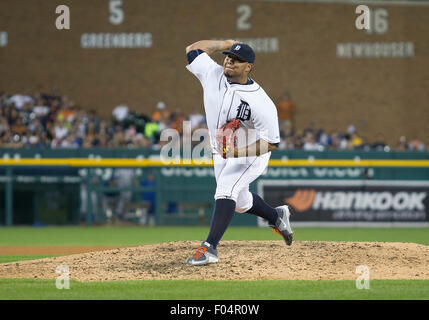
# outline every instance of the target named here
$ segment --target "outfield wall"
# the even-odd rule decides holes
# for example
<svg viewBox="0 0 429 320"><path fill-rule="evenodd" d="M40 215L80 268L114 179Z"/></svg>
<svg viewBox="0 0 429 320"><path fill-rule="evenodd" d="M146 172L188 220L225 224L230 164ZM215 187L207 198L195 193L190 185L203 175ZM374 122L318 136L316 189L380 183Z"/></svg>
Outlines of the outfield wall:
<svg viewBox="0 0 429 320"><path fill-rule="evenodd" d="M18 1L0 1L0 70L8 76L0 77L0 89L12 94L24 91L50 93L54 86L84 109L94 109L104 117L110 117L115 106L125 103L133 110L151 115L159 101L164 101L169 111L182 111L186 114L202 109L201 89L199 83L186 69L185 47L200 39L238 39L252 45L256 52L256 63L252 76L276 102L287 89L296 107L295 124L297 129L304 129L315 119L328 132L345 130L349 124L354 124L360 133L370 139L383 139L393 146L400 136L427 138L422 133L428 130L429 116L427 105L429 98L429 54L427 36L429 29L429 6L427 1L365 1L372 11L370 30L356 29L356 8L361 2L349 0L322 1L276 0L218 0L214 1L140 0L65 0L61 2L53 0L22 0ZM55 8L61 4L70 8L70 29L57 29ZM222 64L223 57L221 53L213 55L216 61Z"/></svg>
<svg viewBox="0 0 429 320"><path fill-rule="evenodd" d="M95 150L73 151L62 150L57 158L46 158L41 156L42 151L20 150L2 150L0 161L0 221L1 225L24 224L76 224L82 221L89 225L95 221L105 222L107 218L101 202L107 194L117 194L126 191L132 191L131 203L135 204L132 210L144 203L153 202L157 224L209 224L213 207L213 196L215 189L214 173L210 161L198 164L188 163L164 165L153 151ZM251 191L259 193L273 206L288 203L294 207L294 222L359 223L363 222L429 223L429 152L372 152L368 153L346 152L274 152L267 171L251 186ZM132 169L127 173L134 181L128 186L109 185L110 180L124 168ZM264 224L253 216L237 214L232 224L247 225ZM146 183L150 172L154 177L155 183ZM151 210L148 206L142 206L141 210ZM48 149L43 155L52 155Z"/></svg>

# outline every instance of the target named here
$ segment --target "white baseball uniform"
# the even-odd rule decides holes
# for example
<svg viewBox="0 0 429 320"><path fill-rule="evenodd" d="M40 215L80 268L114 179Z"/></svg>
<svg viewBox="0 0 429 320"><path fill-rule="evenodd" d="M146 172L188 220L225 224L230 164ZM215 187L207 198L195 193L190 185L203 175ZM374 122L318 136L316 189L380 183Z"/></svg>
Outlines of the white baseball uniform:
<svg viewBox="0 0 429 320"><path fill-rule="evenodd" d="M266 153L260 156L253 156L245 158L231 158L223 159L217 150L216 141L216 130L228 121L234 118L239 119L246 134L246 139L238 139L238 148L250 145L261 138L270 143L279 143L280 139L277 110L275 105L259 84L252 80L247 84L229 83L225 76L223 67L210 58L204 51L185 67L198 78L203 88L204 96L204 105L213 155L215 175L217 184L215 199L231 199L236 201L236 212L245 212L253 206L253 198L248 186L263 173L267 166L271 153Z"/></svg>

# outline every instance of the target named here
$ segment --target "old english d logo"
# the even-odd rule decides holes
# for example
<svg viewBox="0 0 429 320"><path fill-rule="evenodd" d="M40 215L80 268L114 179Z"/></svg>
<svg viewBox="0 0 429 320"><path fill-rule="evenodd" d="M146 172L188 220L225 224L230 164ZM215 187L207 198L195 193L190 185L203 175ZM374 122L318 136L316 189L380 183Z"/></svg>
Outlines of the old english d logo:
<svg viewBox="0 0 429 320"><path fill-rule="evenodd" d="M292 205L297 211L305 211L309 209L312 206L315 196L316 193L314 189L298 189L293 196L289 198L285 198L285 202Z"/></svg>
<svg viewBox="0 0 429 320"><path fill-rule="evenodd" d="M246 121L250 119L251 115L251 110L249 104L245 101L240 99L241 103L237 108L237 112L236 119L238 119L242 121Z"/></svg>

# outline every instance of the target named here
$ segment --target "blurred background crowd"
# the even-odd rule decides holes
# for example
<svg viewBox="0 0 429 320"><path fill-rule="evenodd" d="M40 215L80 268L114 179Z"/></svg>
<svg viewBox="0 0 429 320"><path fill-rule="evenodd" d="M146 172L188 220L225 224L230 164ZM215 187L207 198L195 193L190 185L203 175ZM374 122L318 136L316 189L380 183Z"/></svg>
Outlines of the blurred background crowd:
<svg viewBox="0 0 429 320"><path fill-rule="evenodd" d="M80 107L67 95L60 94L55 88L51 94L38 93L34 95L25 92L13 93L0 92L0 148L128 148L132 149L143 148L159 150L165 142L160 141L161 131L170 127L183 135L183 121L190 121L192 130L206 128L205 118L202 112L202 107L187 115L178 110L171 108L161 101L156 105L156 111L151 114L145 114L136 112L125 103L114 107L110 119L101 119L95 110ZM279 121L282 139L278 149L285 150L353 150L400 151L413 150L420 151L429 150L429 146L425 146L424 142L415 137L399 136L396 145L388 145L385 140L385 136L381 133L377 136L367 136L352 124L338 127L338 131L327 132L316 120L311 121L307 128L297 128L294 123L294 115L296 107L287 91L277 102Z"/></svg>

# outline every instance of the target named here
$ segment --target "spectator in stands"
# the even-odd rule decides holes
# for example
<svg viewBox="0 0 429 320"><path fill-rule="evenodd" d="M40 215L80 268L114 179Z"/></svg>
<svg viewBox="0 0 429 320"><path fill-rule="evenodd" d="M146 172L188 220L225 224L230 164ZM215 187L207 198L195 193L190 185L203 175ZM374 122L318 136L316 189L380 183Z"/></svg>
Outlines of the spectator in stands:
<svg viewBox="0 0 429 320"><path fill-rule="evenodd" d="M19 93L14 95L9 99L8 103L14 105L16 109L21 110L25 104L33 102L33 98L29 95L27 91L22 92L24 93Z"/></svg>
<svg viewBox="0 0 429 320"><path fill-rule="evenodd" d="M332 141L331 142L331 137L325 133L323 129L319 129L316 135L316 139L320 144L321 145L325 148L327 148L331 145Z"/></svg>
<svg viewBox="0 0 429 320"><path fill-rule="evenodd" d="M351 126L350 124L347 128L347 133L350 135L356 132L356 130L355 126L351 124Z"/></svg>
<svg viewBox="0 0 429 320"><path fill-rule="evenodd" d="M408 145L407 140L405 136L401 136L399 139L395 148L396 151L406 151L408 149Z"/></svg>
<svg viewBox="0 0 429 320"><path fill-rule="evenodd" d="M110 147L117 148L125 146L125 138L122 125L118 124L117 124L114 129L112 133L112 138L109 144L108 144Z"/></svg>
<svg viewBox="0 0 429 320"><path fill-rule="evenodd" d="M339 150L344 150L351 149L352 147L350 136L351 135L347 133L345 134L341 134L340 137Z"/></svg>
<svg viewBox="0 0 429 320"><path fill-rule="evenodd" d="M39 118L32 118L27 125L28 130L31 134L32 133L37 130L39 131L43 131L44 129L42 123L41 123Z"/></svg>
<svg viewBox="0 0 429 320"><path fill-rule="evenodd" d="M294 135L293 139L294 139L293 143L295 147L295 149L302 149L305 141L304 140L304 134L302 130L300 130Z"/></svg>
<svg viewBox="0 0 429 320"><path fill-rule="evenodd" d="M106 148L108 145L108 138L106 134L100 133L97 137L97 147L102 148Z"/></svg>
<svg viewBox="0 0 429 320"><path fill-rule="evenodd" d="M9 125L12 126L16 123L17 119L20 117L18 112L16 108L9 108L8 111L8 116L7 114L9 121Z"/></svg>
<svg viewBox="0 0 429 320"><path fill-rule="evenodd" d="M362 145L358 148L364 151L370 151L371 149L371 144L369 142L368 138L364 136L362 136Z"/></svg>
<svg viewBox="0 0 429 320"><path fill-rule="evenodd" d="M165 124L170 115L170 113L166 110L166 106L165 102L161 101L160 101L157 103L156 110L153 114L152 113L151 120L156 122ZM162 126L161 130L165 129Z"/></svg>
<svg viewBox="0 0 429 320"><path fill-rule="evenodd" d="M32 148L43 148L45 145L45 141L44 136L40 128L36 128L33 132L30 133L26 146Z"/></svg>
<svg viewBox="0 0 429 320"><path fill-rule="evenodd" d="M388 147L385 142L384 135L381 133L377 133L376 138L371 147L377 151L385 151L389 148L386 147Z"/></svg>
<svg viewBox="0 0 429 320"><path fill-rule="evenodd" d="M178 110L175 110L177 111L171 113L169 127L176 130L182 137L183 134L183 122L185 119L185 117L182 111Z"/></svg>
<svg viewBox="0 0 429 320"><path fill-rule="evenodd" d="M279 145L279 150L291 150L295 149L294 140L293 136L287 136L283 138L282 138Z"/></svg>
<svg viewBox="0 0 429 320"><path fill-rule="evenodd" d="M294 128L294 118L295 106L291 99L291 97L288 91L286 90L283 94L278 103L277 104L278 116L279 120L285 127L286 128L291 127L289 128Z"/></svg>
<svg viewBox="0 0 429 320"><path fill-rule="evenodd" d="M8 146L8 142L10 134L10 131L4 131L6 132L2 132L0 136L1 138L1 147L3 148L7 148Z"/></svg>
<svg viewBox="0 0 429 320"><path fill-rule="evenodd" d="M6 117L2 116L1 118L0 116L0 135L4 134L6 132L10 131L10 128L8 120Z"/></svg>
<svg viewBox="0 0 429 320"><path fill-rule="evenodd" d="M97 142L95 138L95 135L91 134L88 134L84 139L82 143L82 147L85 148L92 148L96 146Z"/></svg>
<svg viewBox="0 0 429 320"><path fill-rule="evenodd" d="M76 115L75 116L74 102L69 100L67 100L67 101L60 109L57 114L57 119L60 121L64 121L64 122L69 124L69 123L73 122L74 119Z"/></svg>
<svg viewBox="0 0 429 320"><path fill-rule="evenodd" d="M419 151L423 151L425 150L425 146L424 143L415 137L415 138L411 140L408 144L408 149L410 150Z"/></svg>
<svg viewBox="0 0 429 320"><path fill-rule="evenodd" d="M85 128L81 121L77 119L71 124L71 127L70 132L73 132L79 145L79 147L81 147L85 136Z"/></svg>
<svg viewBox="0 0 429 320"><path fill-rule="evenodd" d="M6 92L0 91L0 108L4 108L2 107L7 105L8 98L8 94L7 96Z"/></svg>
<svg viewBox="0 0 429 320"><path fill-rule="evenodd" d="M142 133L137 133L133 140L132 145L133 148L140 148L147 149L151 147L152 145L151 141L145 137Z"/></svg>
<svg viewBox="0 0 429 320"><path fill-rule="evenodd" d="M307 128L304 129L304 137L307 132L310 132L316 135L319 129L319 122L316 120L312 120Z"/></svg>
<svg viewBox="0 0 429 320"><path fill-rule="evenodd" d="M59 117L58 123L55 125L54 130L55 138L59 140L60 141L66 138L69 132L69 129L65 122L63 117Z"/></svg>
<svg viewBox="0 0 429 320"><path fill-rule="evenodd" d="M97 147L104 148L108 146L109 134L109 128L107 123L105 120L101 120L99 124L98 131L95 132L97 144Z"/></svg>
<svg viewBox="0 0 429 320"><path fill-rule="evenodd" d="M12 148L21 148L25 145L24 144L21 137L17 134L13 134L9 132L5 134L6 138L6 143L5 147Z"/></svg>
<svg viewBox="0 0 429 320"><path fill-rule="evenodd" d="M21 137L24 136L27 132L27 127L23 122L22 118L18 117L15 122L10 129L14 135L15 133Z"/></svg>
<svg viewBox="0 0 429 320"><path fill-rule="evenodd" d="M126 129L124 137L127 145L132 145L137 134L136 127L134 124L132 124Z"/></svg>
<svg viewBox="0 0 429 320"><path fill-rule="evenodd" d="M50 109L43 100L41 98L37 100L37 104L33 107L32 111L35 113L36 117L41 118L45 117L50 111Z"/></svg>
<svg viewBox="0 0 429 320"><path fill-rule="evenodd" d="M333 131L329 134L330 140L329 148L332 150L338 149L340 144L341 137L339 133L335 131Z"/></svg>
<svg viewBox="0 0 429 320"><path fill-rule="evenodd" d="M98 132L99 134L103 134L107 135L108 133L108 124L105 120L101 120L99 125Z"/></svg>
<svg viewBox="0 0 429 320"><path fill-rule="evenodd" d="M314 133L310 131L307 131L304 138L303 150L310 151L322 151L324 147L317 142L316 141Z"/></svg>
<svg viewBox="0 0 429 320"><path fill-rule="evenodd" d="M62 148L66 148L75 149L80 147L80 144L77 138L74 133L70 133L66 138L61 141L60 146Z"/></svg>
<svg viewBox="0 0 429 320"><path fill-rule="evenodd" d="M115 122L120 124L125 120L129 113L129 109L127 105L124 103L122 103L114 108L112 112L112 114L114 118Z"/></svg>
<svg viewBox="0 0 429 320"><path fill-rule="evenodd" d="M55 120L55 118L61 107L62 103L61 98L59 97L54 97L56 98L51 98L51 102L50 111L49 115L54 122Z"/></svg>
<svg viewBox="0 0 429 320"><path fill-rule="evenodd" d="M351 149L356 149L361 147L363 143L363 141L361 137L355 132L350 135L351 147Z"/></svg>
<svg viewBox="0 0 429 320"><path fill-rule="evenodd" d="M95 131L98 133L101 120L97 113L97 111L93 109L91 109L88 113L88 125L91 124L93 125Z"/></svg>
<svg viewBox="0 0 429 320"><path fill-rule="evenodd" d="M160 131L158 122L156 120L152 119L152 121L148 123L147 122L144 129L144 133L145 137L151 140L153 144L156 144L158 140L159 133Z"/></svg>
<svg viewBox="0 0 429 320"><path fill-rule="evenodd" d="M100 119L94 110L86 111L65 95L60 95L58 89L49 94L36 93L34 97L20 93L11 96L5 93L0 93L0 147L17 148L21 147L36 148L50 147L55 148L75 148L79 147L88 148L98 147L131 148L147 148L155 150L159 150L166 142L159 141L161 131L167 128L176 129L181 135L183 131L183 120L190 120L193 131L200 127L207 128L202 114L196 109L187 117L180 111L171 112L167 111L165 103L161 101L157 104L156 110L151 117L131 111L124 104L117 106L113 112L113 118L108 121ZM332 132L328 135L314 120L309 127L304 130L299 130L290 124L293 120L294 107L287 92L278 103L280 120L279 125L282 139L279 148L284 150L299 149L319 149L314 145L335 150L391 150L385 141L385 137L379 134L369 143L353 125L348 126L346 132ZM417 137L407 142L404 136L395 146L395 150L425 150L427 146ZM285 117L280 115L284 110L291 113ZM308 131L314 136L308 135Z"/></svg>
<svg viewBox="0 0 429 320"><path fill-rule="evenodd" d="M193 131L198 128L199 128L201 124L205 121L205 116L198 111L198 109L194 109L192 113L189 116L189 120Z"/></svg>
<svg viewBox="0 0 429 320"><path fill-rule="evenodd" d="M294 143L294 135L293 130L291 126L285 125L285 123L281 121L279 121L279 125L281 141L280 142L279 149L288 150L293 149L295 148Z"/></svg>

